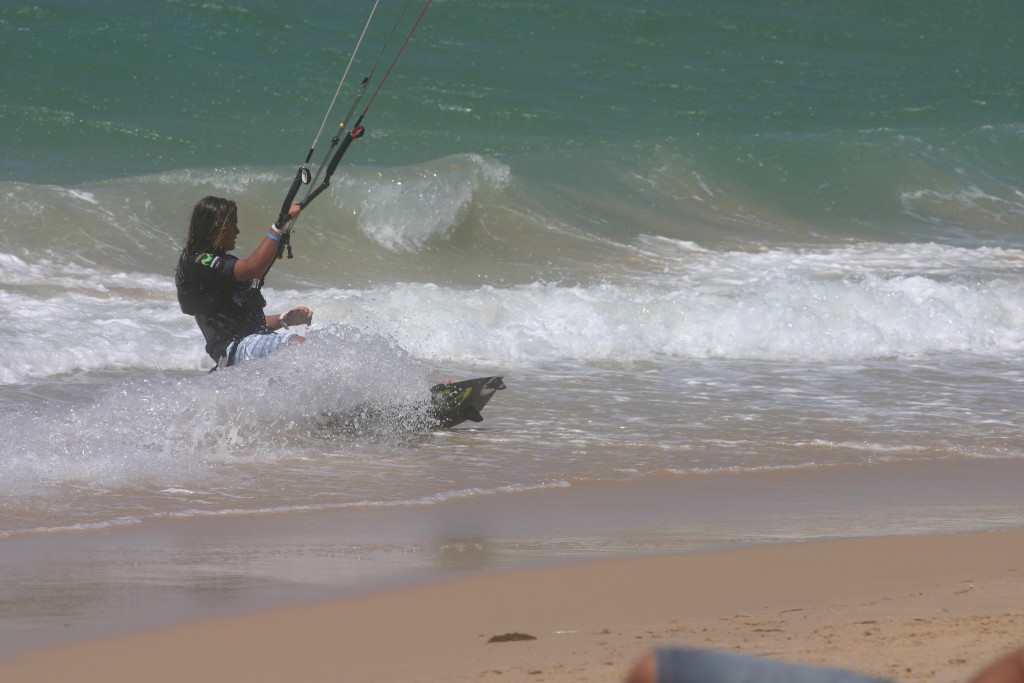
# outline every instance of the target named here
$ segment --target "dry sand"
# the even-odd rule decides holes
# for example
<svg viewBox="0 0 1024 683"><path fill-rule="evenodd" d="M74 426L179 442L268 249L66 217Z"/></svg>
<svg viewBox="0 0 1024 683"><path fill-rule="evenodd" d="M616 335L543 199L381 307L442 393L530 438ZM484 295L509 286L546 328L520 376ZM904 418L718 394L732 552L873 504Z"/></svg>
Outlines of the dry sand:
<svg viewBox="0 0 1024 683"><path fill-rule="evenodd" d="M0 682L75 681L79 683L245 681L249 683L294 681L415 683L621 681L633 660L647 647L671 645L717 648L793 661L833 665L901 681L963 681L984 664L1024 644L1024 531L952 535L873 538L774 545L709 553L609 560L555 568L496 573L358 598L200 622L121 637L54 648L17 657L0 666ZM489 638L509 633L528 634L536 639L489 643Z"/></svg>

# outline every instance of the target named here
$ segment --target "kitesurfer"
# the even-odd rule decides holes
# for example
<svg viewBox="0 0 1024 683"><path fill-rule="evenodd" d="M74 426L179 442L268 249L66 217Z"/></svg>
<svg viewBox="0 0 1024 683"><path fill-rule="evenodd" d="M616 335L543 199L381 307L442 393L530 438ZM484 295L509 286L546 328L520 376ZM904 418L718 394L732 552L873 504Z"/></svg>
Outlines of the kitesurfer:
<svg viewBox="0 0 1024 683"><path fill-rule="evenodd" d="M178 260L175 280L180 308L183 312L194 316L206 340L206 352L222 367L266 356L290 343L304 342L305 338L288 328L293 325L311 324L313 314L309 308L301 305L282 314L265 315L264 310L266 303L258 283L280 253L279 247L284 233L274 224L248 258L239 258L231 254L239 234L236 202L208 195L194 205L185 245ZM292 202L287 215L292 220L299 215L302 206Z"/></svg>

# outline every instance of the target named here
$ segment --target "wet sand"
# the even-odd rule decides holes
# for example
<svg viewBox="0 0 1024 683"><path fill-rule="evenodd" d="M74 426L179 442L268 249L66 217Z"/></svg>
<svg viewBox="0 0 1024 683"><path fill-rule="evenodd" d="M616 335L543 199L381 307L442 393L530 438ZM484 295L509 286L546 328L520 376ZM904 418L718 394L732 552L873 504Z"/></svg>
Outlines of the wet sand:
<svg viewBox="0 0 1024 683"><path fill-rule="evenodd" d="M647 647L673 645L719 648L801 662L823 663L904 681L961 681L990 660L1024 643L1024 531L954 535L857 539L788 544L676 556L599 561L554 568L492 573L362 597L191 623L144 633L61 647L15 658L0 668L3 681L249 681L621 681L630 663ZM511 633L525 634L535 639L488 642L493 637Z"/></svg>
<svg viewBox="0 0 1024 683"><path fill-rule="evenodd" d="M157 520L129 528L1 539L2 646L0 681L584 681L618 681L645 647L663 645L710 647L843 667L903 681L958 681L1000 654L1024 642L1024 534L1019 525L1019 464L948 463L941 467L900 466L872 471L779 473L750 477L672 478L468 499L414 509L351 509L280 515ZM489 643L491 636L524 633L536 639ZM973 524L1010 530L952 534ZM789 542L815 531L823 537L871 537Z"/></svg>

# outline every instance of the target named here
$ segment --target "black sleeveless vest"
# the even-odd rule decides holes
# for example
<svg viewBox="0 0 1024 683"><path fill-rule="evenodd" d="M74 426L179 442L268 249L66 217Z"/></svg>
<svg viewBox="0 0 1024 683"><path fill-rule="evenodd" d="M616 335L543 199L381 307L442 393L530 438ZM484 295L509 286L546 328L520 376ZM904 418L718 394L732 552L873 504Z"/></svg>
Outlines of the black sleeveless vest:
<svg viewBox="0 0 1024 683"><path fill-rule="evenodd" d="M194 316L206 341L206 351L216 362L226 355L229 344L251 334L267 333L264 309L266 302L254 280L241 282L234 280L234 265L238 258L220 251L187 257L182 264L182 274L178 279L177 294L182 312Z"/></svg>

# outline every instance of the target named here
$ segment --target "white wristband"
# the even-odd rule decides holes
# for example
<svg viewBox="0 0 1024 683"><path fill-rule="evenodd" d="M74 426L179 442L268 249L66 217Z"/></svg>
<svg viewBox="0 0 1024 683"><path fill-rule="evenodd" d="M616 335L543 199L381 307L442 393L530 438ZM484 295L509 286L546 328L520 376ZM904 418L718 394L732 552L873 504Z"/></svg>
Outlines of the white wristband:
<svg viewBox="0 0 1024 683"><path fill-rule="evenodd" d="M278 228L276 224L272 224L269 229L275 232L279 235L283 235L283 231L282 230Z"/></svg>

